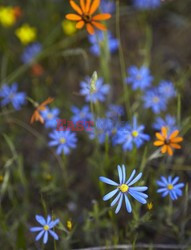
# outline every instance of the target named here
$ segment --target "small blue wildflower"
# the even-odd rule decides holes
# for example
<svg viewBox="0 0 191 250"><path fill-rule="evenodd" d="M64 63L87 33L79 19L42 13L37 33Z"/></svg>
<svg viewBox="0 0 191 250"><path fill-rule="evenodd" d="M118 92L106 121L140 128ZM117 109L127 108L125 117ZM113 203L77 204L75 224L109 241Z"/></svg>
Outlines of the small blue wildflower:
<svg viewBox="0 0 191 250"><path fill-rule="evenodd" d="M54 240L58 240L58 236L52 229L59 223L59 219L53 220L51 220L51 216L49 215L48 214L47 219L39 215L36 215L35 217L37 222L38 222L42 225L39 227L31 227L30 230L32 232L39 232L36 237L35 240L38 241L43 235L43 242L45 245L48 241L48 237L49 233L54 239Z"/></svg>
<svg viewBox="0 0 191 250"><path fill-rule="evenodd" d="M176 96L176 91L172 82L168 81L162 81L159 84L158 88L159 90L159 94L160 92L162 96L163 94L167 99L172 98Z"/></svg>
<svg viewBox="0 0 191 250"><path fill-rule="evenodd" d="M159 181L157 181L157 183L160 187L157 191L157 193L162 193L162 197L169 195L172 200L174 200L178 199L178 196L182 196L182 192L181 188L185 187L184 186L184 183L181 183L177 184L178 180L179 182L179 177L175 177L173 180L172 176L170 176L167 178L161 176L161 180Z"/></svg>
<svg viewBox="0 0 191 250"><path fill-rule="evenodd" d="M80 84L81 88L80 93L85 96L86 101L88 102L92 102L94 103L98 101L103 102L105 99L107 94L109 93L110 87L108 84L103 84L103 78L99 78L94 82L96 83L91 84L91 80L88 76L86 79L86 80L81 82Z"/></svg>
<svg viewBox="0 0 191 250"><path fill-rule="evenodd" d="M159 92L158 88L154 88L151 90L146 91L143 97L144 105L145 108L151 108L154 113L157 114L161 112L166 110L167 102L167 98Z"/></svg>
<svg viewBox="0 0 191 250"><path fill-rule="evenodd" d="M153 80L153 78L150 74L150 70L147 67L143 66L140 68L139 68L135 66L132 66L128 68L128 75L129 75L126 79L126 83L131 84L133 90L139 89L143 90L150 86Z"/></svg>
<svg viewBox="0 0 191 250"><path fill-rule="evenodd" d="M105 1L101 1L100 7L102 12L105 13L109 13L111 14L115 12L115 2L112 0L103 0Z"/></svg>
<svg viewBox="0 0 191 250"><path fill-rule="evenodd" d="M21 57L22 62L25 64L29 63L40 53L42 49L42 45L41 44L36 42L37 43L34 43L26 47Z"/></svg>
<svg viewBox="0 0 191 250"><path fill-rule="evenodd" d="M144 133L143 132L145 128L145 126L143 125L138 125L137 123L137 119L134 115L133 120L133 124L131 125L127 123L125 126L120 129L119 130L116 135L114 140L114 144L122 144L122 147L124 151L133 149L133 145L135 144L137 148L141 147L144 142L150 140L150 136Z"/></svg>
<svg viewBox="0 0 191 250"><path fill-rule="evenodd" d="M174 117L170 115L166 115L164 119L160 117L158 117L156 118L154 123L153 124L153 128L159 131L161 131L162 127L167 127L168 131L170 132L168 133L172 133L173 131L178 129L178 126L176 125L176 121L175 117Z"/></svg>
<svg viewBox="0 0 191 250"><path fill-rule="evenodd" d="M73 112L72 121L75 123L79 121L84 121L82 122L91 121L93 118L93 116L91 112L90 113L90 109L89 106L86 105L81 108L81 109L75 106L72 106L71 108L72 114Z"/></svg>
<svg viewBox="0 0 191 250"><path fill-rule="evenodd" d="M10 103L12 104L15 110L20 110L22 105L24 105L26 102L26 93L22 92L17 92L18 88L18 84L17 83L13 83L12 86L9 86L6 84L3 85L0 90L0 97L4 99L2 100L1 101L1 106L4 106Z"/></svg>
<svg viewBox="0 0 191 250"><path fill-rule="evenodd" d="M117 39L112 36L111 32L104 33L100 31L99 31L95 33L97 34L87 36L89 37L88 38L88 39L92 46L90 48L91 53L97 56L100 56L102 48L101 50L99 49L104 46L104 42L105 36L105 34L108 41L108 48L111 53L115 52L118 48L119 43Z"/></svg>
<svg viewBox="0 0 191 250"><path fill-rule="evenodd" d="M48 128L55 128L57 126L57 122L58 116L60 112L58 108L54 108L52 109L46 108L45 110L41 111L41 114L45 122L45 127Z"/></svg>
<svg viewBox="0 0 191 250"><path fill-rule="evenodd" d="M133 3L136 8L144 10L147 9L154 9L159 7L161 3L161 0L133 0Z"/></svg>
<svg viewBox="0 0 191 250"><path fill-rule="evenodd" d="M49 136L52 140L49 142L49 146L57 146L57 148L56 152L59 156L61 153L65 153L63 154L68 155L70 153L70 149L76 148L77 139L76 137L76 133L74 133L68 130L64 131L58 131L54 130L53 132L49 134Z"/></svg>
<svg viewBox="0 0 191 250"><path fill-rule="evenodd" d="M136 170L133 170L128 180L126 180L126 170L124 165L123 164L121 168L118 164L118 167L119 183L116 182L108 178L104 177L99 177L99 180L105 183L116 187L115 189L107 194L103 197L103 200L106 201L110 199L115 195L116 195L115 199L112 201L111 206L114 206L117 202L118 204L115 211L116 215L120 210L122 205L123 200L125 199L126 208L127 212L131 213L132 211L132 207L128 197L128 194L138 201L139 202L143 204L147 203L146 199L148 198L148 194L142 193L148 189L149 188L145 186L131 187L134 184L138 181L139 181L142 176L142 173L139 173L134 179L135 173L136 175Z"/></svg>
<svg viewBox="0 0 191 250"><path fill-rule="evenodd" d="M112 119L112 118L114 119L119 117L120 116L124 115L124 110L122 106L118 105L110 104L108 108L108 112L107 110L106 115L107 117Z"/></svg>

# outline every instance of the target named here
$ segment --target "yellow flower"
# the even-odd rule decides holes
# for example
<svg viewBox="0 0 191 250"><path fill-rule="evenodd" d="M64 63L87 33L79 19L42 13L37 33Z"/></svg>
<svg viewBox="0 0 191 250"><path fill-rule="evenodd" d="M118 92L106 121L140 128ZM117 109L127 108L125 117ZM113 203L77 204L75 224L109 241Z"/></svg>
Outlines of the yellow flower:
<svg viewBox="0 0 191 250"><path fill-rule="evenodd" d="M150 202L147 204L147 209L150 210L154 209L153 208L153 204L154 203Z"/></svg>
<svg viewBox="0 0 191 250"><path fill-rule="evenodd" d="M61 26L62 24L62 28L65 34L70 36L71 35L72 35L77 32L75 31L77 30L75 26L76 26L74 23L74 22L68 20L64 20L63 22L62 20Z"/></svg>
<svg viewBox="0 0 191 250"><path fill-rule="evenodd" d="M7 27L13 26L15 24L16 20L14 9L15 8L9 7L0 7L0 24L1 22L2 26Z"/></svg>
<svg viewBox="0 0 191 250"><path fill-rule="evenodd" d="M70 232L72 229L72 225L73 227L72 222L71 220L67 220L67 228Z"/></svg>
<svg viewBox="0 0 191 250"><path fill-rule="evenodd" d="M27 24L23 24L20 28L17 29L15 33L16 33L16 35L19 39L21 42L22 43L25 45L35 40L36 38L36 28L32 27Z"/></svg>

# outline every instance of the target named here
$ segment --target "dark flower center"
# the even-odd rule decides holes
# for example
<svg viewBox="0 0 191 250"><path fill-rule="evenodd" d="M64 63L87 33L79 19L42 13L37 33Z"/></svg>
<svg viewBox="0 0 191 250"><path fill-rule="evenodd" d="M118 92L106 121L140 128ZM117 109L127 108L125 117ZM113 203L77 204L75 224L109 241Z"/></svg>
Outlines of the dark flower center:
<svg viewBox="0 0 191 250"><path fill-rule="evenodd" d="M170 144L170 140L169 139L165 139L165 144L168 145Z"/></svg>
<svg viewBox="0 0 191 250"><path fill-rule="evenodd" d="M90 23L91 21L91 15L89 14L85 14L82 16L83 20L87 23Z"/></svg>

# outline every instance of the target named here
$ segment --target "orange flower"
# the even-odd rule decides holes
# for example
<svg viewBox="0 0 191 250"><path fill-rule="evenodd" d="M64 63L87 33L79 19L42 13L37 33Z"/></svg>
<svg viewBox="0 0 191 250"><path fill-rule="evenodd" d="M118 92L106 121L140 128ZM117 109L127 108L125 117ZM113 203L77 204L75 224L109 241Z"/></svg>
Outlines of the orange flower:
<svg viewBox="0 0 191 250"><path fill-rule="evenodd" d="M157 138L157 139L154 143L155 146L157 146L161 147L161 153L165 154L167 151L168 155L172 156L173 154L173 148L176 149L180 149L181 147L178 143L182 142L183 140L183 138L181 137L177 137L179 133L179 131L177 130L173 131L168 137L168 129L166 127L162 127L161 132L162 133L157 133L155 134Z"/></svg>
<svg viewBox="0 0 191 250"><path fill-rule="evenodd" d="M89 34L94 34L95 32L94 26L96 28L104 31L107 30L105 26L99 22L96 21L102 21L111 18L111 15L107 13L98 14L93 16L93 15L96 11L98 8L100 4L100 0L90 0L80 0L80 6L79 6L72 0L70 0L70 4L73 9L78 13L76 14L68 14L66 15L66 19L73 21L77 21L76 28L78 29L82 29L86 24L86 28Z"/></svg>
<svg viewBox="0 0 191 250"><path fill-rule="evenodd" d="M30 122L31 124L35 122L36 121L38 121L43 124L44 122L44 120L40 113L40 111L42 111L46 109L46 105L51 103L52 101L53 103L54 98L49 97L48 99L47 99L39 105L38 105L31 118Z"/></svg>

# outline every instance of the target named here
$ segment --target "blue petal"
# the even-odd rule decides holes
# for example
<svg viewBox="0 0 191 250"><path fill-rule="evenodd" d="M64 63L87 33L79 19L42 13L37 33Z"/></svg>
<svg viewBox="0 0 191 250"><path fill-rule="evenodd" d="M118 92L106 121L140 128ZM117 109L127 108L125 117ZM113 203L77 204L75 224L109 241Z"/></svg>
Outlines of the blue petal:
<svg viewBox="0 0 191 250"><path fill-rule="evenodd" d="M173 181L172 180L172 185L174 185L178 182L179 178L180 177L175 177Z"/></svg>
<svg viewBox="0 0 191 250"><path fill-rule="evenodd" d="M124 165L122 165L122 171L123 175L122 173L123 177L122 183L125 183L126 179L126 170Z"/></svg>
<svg viewBox="0 0 191 250"><path fill-rule="evenodd" d="M41 215L36 215L35 217L38 222L43 226L47 223L46 222L44 218L45 217L39 216Z"/></svg>
<svg viewBox="0 0 191 250"><path fill-rule="evenodd" d="M161 188L157 190L157 193L159 193L167 191L167 188Z"/></svg>
<svg viewBox="0 0 191 250"><path fill-rule="evenodd" d="M34 227L30 228L31 233L32 232L35 232L43 230L43 227Z"/></svg>
<svg viewBox="0 0 191 250"><path fill-rule="evenodd" d="M161 181L158 181L156 182L159 186L166 187L166 184Z"/></svg>
<svg viewBox="0 0 191 250"><path fill-rule="evenodd" d="M48 231L45 231L43 239L43 243L46 244L48 240Z"/></svg>
<svg viewBox="0 0 191 250"><path fill-rule="evenodd" d="M139 173L136 178L131 181L128 185L129 186L133 185L135 183L142 177L142 173Z"/></svg>
<svg viewBox="0 0 191 250"><path fill-rule="evenodd" d="M139 195L139 193L129 190L129 194L132 196L138 201L143 204L146 204L147 202L144 198Z"/></svg>
<svg viewBox="0 0 191 250"><path fill-rule="evenodd" d="M103 198L104 201L108 200L114 196L118 191L119 189L118 188L114 190L105 195Z"/></svg>
<svg viewBox="0 0 191 250"><path fill-rule="evenodd" d="M125 202L127 211L130 213L132 212L132 208L128 198L126 194L125 196Z"/></svg>
<svg viewBox="0 0 191 250"><path fill-rule="evenodd" d="M115 211L116 215L118 213L121 208L123 199L123 195L122 192L120 197L119 202Z"/></svg>
<svg viewBox="0 0 191 250"><path fill-rule="evenodd" d="M136 173L136 169L135 171L134 169L131 175L127 181L126 184L128 184L133 178Z"/></svg>
<svg viewBox="0 0 191 250"><path fill-rule="evenodd" d="M166 190L166 192L165 190L163 194L162 192L162 197L164 197L168 195L169 194L169 190Z"/></svg>
<svg viewBox="0 0 191 250"><path fill-rule="evenodd" d="M41 238L45 231L43 230L36 236L35 240L37 241Z"/></svg>
<svg viewBox="0 0 191 250"><path fill-rule="evenodd" d="M145 186L140 186L142 187L132 187L129 189L136 191L145 191L149 188Z"/></svg>
<svg viewBox="0 0 191 250"><path fill-rule="evenodd" d="M108 178L102 176L98 178L100 179L99 180L107 184L111 185L118 186L118 183L117 183L113 181Z"/></svg>
<svg viewBox="0 0 191 250"><path fill-rule="evenodd" d="M161 175L161 179L167 186L169 184L166 178L162 176Z"/></svg>
<svg viewBox="0 0 191 250"><path fill-rule="evenodd" d="M122 184L122 180L123 180L121 167L118 165L118 171L119 179L119 183Z"/></svg>
<svg viewBox="0 0 191 250"><path fill-rule="evenodd" d="M53 221L49 224L49 228L53 228L54 226L60 222L60 221L61 220L57 219Z"/></svg>
<svg viewBox="0 0 191 250"><path fill-rule="evenodd" d="M48 214L46 224L49 224L51 220L51 216L49 215Z"/></svg>
<svg viewBox="0 0 191 250"><path fill-rule="evenodd" d="M175 190L176 188L180 188L184 187L184 183L180 183L174 186Z"/></svg>
<svg viewBox="0 0 191 250"><path fill-rule="evenodd" d="M58 236L54 231L50 230L49 231L49 232L55 240L58 240L59 237Z"/></svg>
<svg viewBox="0 0 191 250"><path fill-rule="evenodd" d="M120 191L114 200L113 200L110 206L114 206L116 204L120 197L121 196L121 192Z"/></svg>

